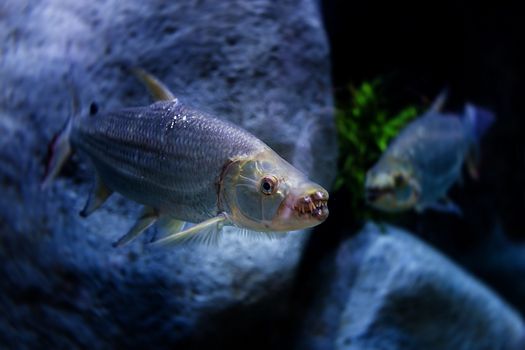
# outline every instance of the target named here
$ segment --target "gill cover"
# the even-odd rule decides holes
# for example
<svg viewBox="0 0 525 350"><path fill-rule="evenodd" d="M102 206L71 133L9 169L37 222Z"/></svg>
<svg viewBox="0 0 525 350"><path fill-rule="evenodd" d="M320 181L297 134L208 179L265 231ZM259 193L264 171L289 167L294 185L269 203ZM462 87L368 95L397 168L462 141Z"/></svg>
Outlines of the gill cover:
<svg viewBox="0 0 525 350"><path fill-rule="evenodd" d="M235 225L258 231L267 231L274 230L271 223L279 216L279 211L289 192L290 185L287 178L296 170L279 157L272 157L271 151L265 150L262 156L252 158L234 160L225 168L221 183L221 204L230 217L230 219Z"/></svg>

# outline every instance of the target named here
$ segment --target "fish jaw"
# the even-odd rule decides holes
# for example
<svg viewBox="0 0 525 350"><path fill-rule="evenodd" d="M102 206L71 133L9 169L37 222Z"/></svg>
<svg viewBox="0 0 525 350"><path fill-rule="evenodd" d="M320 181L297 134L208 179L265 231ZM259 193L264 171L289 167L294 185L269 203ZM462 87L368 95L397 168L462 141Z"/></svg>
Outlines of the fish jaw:
<svg viewBox="0 0 525 350"><path fill-rule="evenodd" d="M408 210L412 207L408 205L403 205L397 201L395 196L394 189L388 188L378 188L371 187L367 188L366 187L365 196L367 204L379 210L387 212L399 212Z"/></svg>
<svg viewBox="0 0 525 350"><path fill-rule="evenodd" d="M288 231L302 229L317 226L326 220L329 214L328 205L329 194L325 189L316 184L312 183L309 189L298 193L290 193L282 203L275 218L270 225L275 231Z"/></svg>
<svg viewBox="0 0 525 350"><path fill-rule="evenodd" d="M369 172L366 177L365 190L365 199L368 204L379 209L387 210L396 209L397 205L394 194L395 187L393 177L386 173L373 173Z"/></svg>
<svg viewBox="0 0 525 350"><path fill-rule="evenodd" d="M377 209L387 212L399 212L409 210L415 207L419 201L421 191L419 181L415 178L411 169L404 164L403 165L390 161L386 165L381 162L373 168L367 174L365 184L365 201L371 206Z"/></svg>

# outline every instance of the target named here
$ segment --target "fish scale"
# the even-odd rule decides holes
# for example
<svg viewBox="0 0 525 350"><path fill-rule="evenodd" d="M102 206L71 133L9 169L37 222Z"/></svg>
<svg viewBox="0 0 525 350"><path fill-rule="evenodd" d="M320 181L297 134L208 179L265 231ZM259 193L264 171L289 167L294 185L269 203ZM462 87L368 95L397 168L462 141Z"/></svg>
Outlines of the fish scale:
<svg viewBox="0 0 525 350"><path fill-rule="evenodd" d="M432 113L415 121L408 127L394 140L385 156L391 155L399 159L404 159L411 162L420 179L422 190L422 202L433 202L440 193L442 188L448 188L454 183L460 173L464 158L471 146L472 141L468 137L465 127L460 118L446 115L436 115ZM429 152L433 153L432 157L428 156ZM434 174L440 174L440 176L429 176Z"/></svg>
<svg viewBox="0 0 525 350"><path fill-rule="evenodd" d="M144 205L144 209L128 232L113 243L117 247L129 243L147 229L158 222L170 234L158 240L156 244L178 243L188 241L215 242L223 225L234 225L243 229L266 232L265 237L274 237L274 232L285 232L314 226L324 221L328 215L328 193L287 162L261 141L240 127L183 104L158 80L144 71L135 70L135 74L149 89L158 102L149 106L123 109L104 113L96 113L97 108L90 108L90 116L82 117L75 113L50 145L50 157L42 188L47 187L76 148L84 152L95 166L97 175L93 192L80 214L85 217L97 210L114 191ZM196 224L184 229L183 221Z"/></svg>
<svg viewBox="0 0 525 350"><path fill-rule="evenodd" d="M162 201L162 210L176 214L182 220L196 222L207 219L217 213L217 180L225 164L232 158L258 153L264 150L266 146L250 134L234 125L195 111L175 100L167 102L158 102L148 107L131 110L127 109L81 118L74 126L72 139L75 146L89 155L106 184L111 188L140 203L157 208Z"/></svg>

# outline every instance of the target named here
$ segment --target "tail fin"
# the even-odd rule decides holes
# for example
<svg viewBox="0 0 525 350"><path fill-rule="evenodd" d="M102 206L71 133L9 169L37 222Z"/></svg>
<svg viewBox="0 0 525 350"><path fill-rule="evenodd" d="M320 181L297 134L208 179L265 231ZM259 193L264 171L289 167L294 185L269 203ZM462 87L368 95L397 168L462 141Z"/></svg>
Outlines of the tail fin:
<svg viewBox="0 0 525 350"><path fill-rule="evenodd" d="M68 160L72 153L72 149L70 143L70 135L72 127L72 118L70 118L63 129L57 134L53 138L48 147L48 152L45 176L41 184L41 188L43 189L47 188L52 181L59 173L64 163Z"/></svg>
<svg viewBox="0 0 525 350"><path fill-rule="evenodd" d="M474 179L479 179L479 171L478 171L480 160L480 141L483 136L495 121L495 115L489 110L466 103L465 107L464 118L464 122L466 125L472 136L472 145L469 154L467 155L466 162L467 169L470 175Z"/></svg>
<svg viewBox="0 0 525 350"><path fill-rule="evenodd" d="M70 141L70 137L73 126L73 121L78 114L79 106L79 102L78 97L74 88L69 82L68 84L72 99L71 106L72 114L61 131L54 136L48 147L48 151L45 175L41 183L41 188L43 189L47 188L55 177L57 176L65 162L69 159L72 153L72 149Z"/></svg>
<svg viewBox="0 0 525 350"><path fill-rule="evenodd" d="M465 106L465 114L464 116L466 125L472 132L473 136L476 141L479 141L492 125L495 121L495 115L490 110L475 106L475 105L467 103Z"/></svg>

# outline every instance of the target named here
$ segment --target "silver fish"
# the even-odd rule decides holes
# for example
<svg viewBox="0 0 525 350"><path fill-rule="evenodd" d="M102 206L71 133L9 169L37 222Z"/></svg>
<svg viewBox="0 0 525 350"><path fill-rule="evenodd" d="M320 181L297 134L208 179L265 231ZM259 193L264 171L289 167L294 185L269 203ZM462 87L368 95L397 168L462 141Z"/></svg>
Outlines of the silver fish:
<svg viewBox="0 0 525 350"><path fill-rule="evenodd" d="M463 165L467 159L472 176L476 175L474 163L480 139L495 119L491 112L469 104L465 106L463 115L444 114L439 111L445 100L443 93L425 114L408 124L392 142L376 164L367 173L365 185L365 196L368 203L375 208L389 212L397 212L412 209L421 212L427 208L460 213L460 209L446 197L449 188L460 178Z"/></svg>
<svg viewBox="0 0 525 350"><path fill-rule="evenodd" d="M217 238L223 225L233 225L244 229L271 234L312 227L323 222L328 216L328 191L313 182L274 152L270 147L244 129L180 102L160 81L143 71L137 70L137 74L157 100L162 100L149 106L130 108L101 113L92 108L90 115L71 118L53 144L48 173L43 183L44 188L50 183L75 148L87 155L95 167L97 176L94 191L80 215L87 216L100 207L114 191L145 206L143 212L131 230L116 242L115 247L129 242L153 224L159 223L170 232L158 243L176 243L188 240L212 241ZM197 224L184 230L185 222Z"/></svg>

